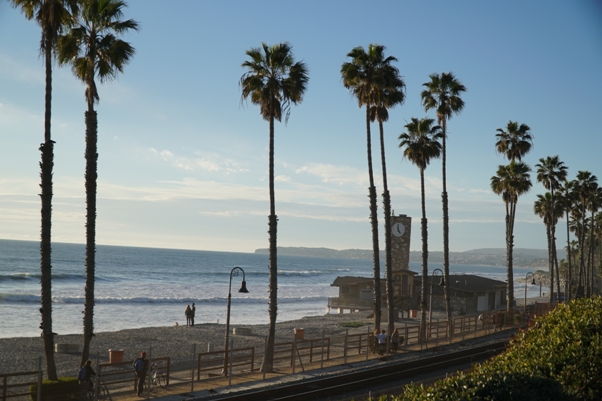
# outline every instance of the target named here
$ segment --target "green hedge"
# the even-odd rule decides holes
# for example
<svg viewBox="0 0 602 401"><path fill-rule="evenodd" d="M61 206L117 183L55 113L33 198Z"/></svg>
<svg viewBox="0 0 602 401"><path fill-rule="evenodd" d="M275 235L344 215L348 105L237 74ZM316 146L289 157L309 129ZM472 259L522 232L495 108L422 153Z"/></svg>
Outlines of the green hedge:
<svg viewBox="0 0 602 401"><path fill-rule="evenodd" d="M597 401L602 400L602 297L578 299L567 304L561 304L552 312L537 319L535 326L527 331L520 331L514 338L505 352L485 363L475 366L469 371L437 382L431 386L413 385L407 386L403 395L381 397L381 400L399 401L422 400L510 401L519 400Z"/></svg>
<svg viewBox="0 0 602 401"><path fill-rule="evenodd" d="M79 382L76 377L59 377L57 381L45 380L42 381L42 401L69 401L73 400L75 401L79 400L80 390ZM37 384L30 386L30 401L37 401Z"/></svg>

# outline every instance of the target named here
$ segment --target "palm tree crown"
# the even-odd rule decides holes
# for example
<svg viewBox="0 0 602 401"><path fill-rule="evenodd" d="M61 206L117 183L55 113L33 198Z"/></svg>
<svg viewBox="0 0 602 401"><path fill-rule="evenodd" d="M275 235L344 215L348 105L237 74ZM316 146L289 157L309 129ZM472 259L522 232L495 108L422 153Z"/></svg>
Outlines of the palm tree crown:
<svg viewBox="0 0 602 401"><path fill-rule="evenodd" d="M436 112L440 126L446 120L450 119L454 114L458 114L464 109L464 102L460 97L462 93L466 91L466 87L456 78L452 72L446 73L445 72L440 75L436 74L430 74L431 81L422 84L426 88L421 94L422 104L426 112L433 108Z"/></svg>
<svg viewBox="0 0 602 401"><path fill-rule="evenodd" d="M563 162L559 160L559 155L554 156L548 156L546 159L540 158L539 163L535 165L537 168L537 181L542 183L545 189L552 192L552 193L560 188L562 182L566 180L568 168L564 164Z"/></svg>
<svg viewBox="0 0 602 401"><path fill-rule="evenodd" d="M58 59L60 64L71 64L74 75L86 84L86 100L90 106L95 104L100 99L94 78L98 77L101 83L113 80L119 73L123 73L124 66L128 64L135 52L134 48L128 43L116 37L131 30L139 30L139 24L131 19L122 21L123 10L126 6L125 2L118 0L88 0L83 3L81 12L73 27L68 34L60 37L58 41Z"/></svg>
<svg viewBox="0 0 602 401"><path fill-rule="evenodd" d="M518 197L529 191L532 185L529 173L531 170L528 165L522 162L511 161L509 165L500 165L498 168L497 174L491 178L491 187L494 193L501 196L506 204L510 204L517 203Z"/></svg>
<svg viewBox="0 0 602 401"><path fill-rule="evenodd" d="M533 142L533 137L530 131L530 127L525 124L520 124L520 127L517 122L509 121L505 130L498 127L496 136L497 140L495 145L497 151L505 156L512 161L521 161L523 156L527 154L531 150Z"/></svg>
<svg viewBox="0 0 602 401"><path fill-rule="evenodd" d="M433 126L435 120L427 117L420 120L412 116L411 122L405 125L408 133L403 133L399 136L400 142L399 147L404 148L403 155L421 170L426 169L432 159L440 157L441 151L441 143L439 142L443 136L440 126Z"/></svg>
<svg viewBox="0 0 602 401"><path fill-rule="evenodd" d="M250 59L246 61L241 65L248 70L241 78L240 85L242 92L241 101L250 97L252 103L259 106L262 117L266 120L275 119L281 122L283 111L286 123L290 114L290 103L297 104L302 102L309 78L307 68L304 62L295 62L290 44L284 43L270 46L262 42L262 48L253 48L245 52Z"/></svg>

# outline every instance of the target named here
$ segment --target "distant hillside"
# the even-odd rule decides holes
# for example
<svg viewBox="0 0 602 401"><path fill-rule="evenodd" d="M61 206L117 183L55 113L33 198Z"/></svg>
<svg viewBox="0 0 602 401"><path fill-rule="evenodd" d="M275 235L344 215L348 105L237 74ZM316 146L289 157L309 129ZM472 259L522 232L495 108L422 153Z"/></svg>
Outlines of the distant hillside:
<svg viewBox="0 0 602 401"><path fill-rule="evenodd" d="M506 262L506 248L483 248L461 252L450 252L450 263L455 264L469 264L500 266L505 266ZM279 247L277 252L281 255L311 257L334 258L372 259L372 250L354 249L338 250L327 248L285 247ZM515 266L520 267L536 267L547 268L548 264L548 257L547 250L543 249L537 249L515 248L513 254L513 261ZM429 252L429 262L436 263L443 263L443 252L438 252ZM410 261L417 262L421 261L421 251L410 251ZM268 249L266 248L254 250L256 254L268 254ZM565 251L561 249L558 252L558 258L561 259L565 258ZM384 251L381 251L381 260L384 260Z"/></svg>

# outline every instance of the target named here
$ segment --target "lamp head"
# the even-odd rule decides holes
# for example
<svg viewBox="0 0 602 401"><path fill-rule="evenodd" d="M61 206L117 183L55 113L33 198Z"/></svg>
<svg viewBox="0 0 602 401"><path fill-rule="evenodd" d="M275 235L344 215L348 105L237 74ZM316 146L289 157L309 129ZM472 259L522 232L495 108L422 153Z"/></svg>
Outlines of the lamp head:
<svg viewBox="0 0 602 401"><path fill-rule="evenodd" d="M533 278L531 284L533 285L537 285L536 284L534 277Z"/></svg>
<svg viewBox="0 0 602 401"><path fill-rule="evenodd" d="M243 280L242 283L241 287L238 292L241 293L247 293L249 292L246 287L246 281Z"/></svg>
<svg viewBox="0 0 602 401"><path fill-rule="evenodd" d="M442 275L441 280L439 284L439 286L445 286L445 281L443 276Z"/></svg>

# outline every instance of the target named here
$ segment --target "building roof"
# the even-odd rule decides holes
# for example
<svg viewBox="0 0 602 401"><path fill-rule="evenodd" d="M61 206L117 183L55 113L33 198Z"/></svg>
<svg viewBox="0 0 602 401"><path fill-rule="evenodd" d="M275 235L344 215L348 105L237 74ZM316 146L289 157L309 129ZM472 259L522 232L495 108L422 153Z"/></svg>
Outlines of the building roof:
<svg viewBox="0 0 602 401"><path fill-rule="evenodd" d="M449 274L449 283L445 283L450 290L468 292L485 292L494 290L505 289L507 285L506 282L480 276L467 274ZM443 288L439 286L439 284L442 276L428 277L428 286L430 287L430 282L433 278L433 294L442 293ZM421 282L422 276L418 276L414 279Z"/></svg>
<svg viewBox="0 0 602 401"><path fill-rule="evenodd" d="M354 285L363 284L370 284L373 282L373 278L346 276L342 276L344 277L339 276L335 280L331 285L332 286L337 287Z"/></svg>
<svg viewBox="0 0 602 401"><path fill-rule="evenodd" d="M338 276L335 280L330 286L337 287L354 285L363 284L373 284L373 277L342 276ZM403 272L411 275L415 275L418 273L413 271L407 270L397 270L392 273L398 273ZM386 283L386 279L381 277L381 283Z"/></svg>

